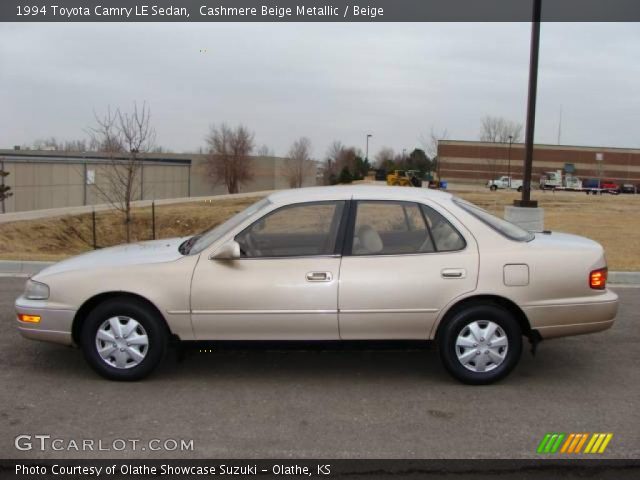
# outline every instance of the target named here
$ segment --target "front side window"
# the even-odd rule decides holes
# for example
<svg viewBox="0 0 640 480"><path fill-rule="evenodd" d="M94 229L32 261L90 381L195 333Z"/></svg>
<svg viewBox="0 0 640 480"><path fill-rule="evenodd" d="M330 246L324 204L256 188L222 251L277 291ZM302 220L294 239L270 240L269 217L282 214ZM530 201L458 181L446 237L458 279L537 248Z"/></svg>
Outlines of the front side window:
<svg viewBox="0 0 640 480"><path fill-rule="evenodd" d="M428 253L461 250L466 246L464 239L444 217L429 207L410 202L392 201L358 201L357 206L351 252L354 255L383 255Z"/></svg>
<svg viewBox="0 0 640 480"><path fill-rule="evenodd" d="M310 256L334 254L339 225L341 220L345 202L340 200L333 202L319 202L296 204L280 208L266 215L238 234L235 239L240 244L242 257L249 258Z"/></svg>

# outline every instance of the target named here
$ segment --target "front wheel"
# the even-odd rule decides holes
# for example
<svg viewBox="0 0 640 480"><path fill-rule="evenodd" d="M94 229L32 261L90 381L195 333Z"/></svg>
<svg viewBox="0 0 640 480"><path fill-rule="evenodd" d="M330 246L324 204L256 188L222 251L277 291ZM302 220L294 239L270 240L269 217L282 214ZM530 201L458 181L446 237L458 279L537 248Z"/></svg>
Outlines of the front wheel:
<svg viewBox="0 0 640 480"><path fill-rule="evenodd" d="M150 374L163 358L167 348L168 336L165 326L153 311L141 301L125 298L113 298L98 305L87 317L81 331L81 345L86 360L95 371L106 378L114 380L138 380Z"/></svg>
<svg viewBox="0 0 640 480"><path fill-rule="evenodd" d="M487 304L480 304L467 307L458 312L443 325L438 340L441 359L445 367L456 379L468 384L489 384L507 376L518 362L521 354L522 346L522 333L517 322L509 312L498 306Z"/></svg>

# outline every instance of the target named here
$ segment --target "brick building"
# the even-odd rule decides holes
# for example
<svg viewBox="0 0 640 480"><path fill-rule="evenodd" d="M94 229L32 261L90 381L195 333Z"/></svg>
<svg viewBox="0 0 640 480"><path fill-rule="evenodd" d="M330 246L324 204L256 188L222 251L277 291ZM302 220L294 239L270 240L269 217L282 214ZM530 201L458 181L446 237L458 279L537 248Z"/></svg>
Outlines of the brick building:
<svg viewBox="0 0 640 480"><path fill-rule="evenodd" d="M582 179L594 178L611 179L621 184L626 183L640 185L640 149L634 149L603 147L587 147L560 145L549 145L535 144L534 148L532 178L532 184L537 185L541 174L547 171L563 170L568 173L572 173ZM443 180L471 183L485 183L489 179L510 173L515 179L522 179L524 160L524 144L520 143L491 143L472 141L443 140L438 143L438 157L441 163L440 174Z"/></svg>

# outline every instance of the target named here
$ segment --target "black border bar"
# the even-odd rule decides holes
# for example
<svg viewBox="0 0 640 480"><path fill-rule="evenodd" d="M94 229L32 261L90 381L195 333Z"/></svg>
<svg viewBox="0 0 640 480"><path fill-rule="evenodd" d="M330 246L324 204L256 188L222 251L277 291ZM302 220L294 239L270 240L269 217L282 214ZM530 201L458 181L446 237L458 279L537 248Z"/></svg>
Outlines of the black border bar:
<svg viewBox="0 0 640 480"><path fill-rule="evenodd" d="M308 460L283 459L279 460L249 459L171 460L0 460L0 479L46 480L77 479L131 479L135 480L167 478L174 480L200 478L249 478L253 477L291 479L313 478L332 479L376 479L380 478L399 479L409 478L486 479L498 480L515 479L522 480L535 479L578 478L628 480L640 478L640 460L604 459L578 459L564 460L541 458L522 460ZM52 470L54 465L66 468L101 468L100 475L85 473L54 475ZM47 473L21 473L16 471L16 465L24 466L33 470L45 468ZM191 469L192 473L166 473L166 466ZM291 473L294 468L299 472L306 467L308 473ZM206 469L207 473L198 474L196 469ZM138 467L138 472L134 472L134 467ZM146 473L140 473L143 468Z"/></svg>
<svg viewBox="0 0 640 480"><path fill-rule="evenodd" d="M527 22L531 20L532 0L198 0L1 0L0 5L0 22L219 22L444 22ZM636 0L542 0L542 22L640 22L640 2ZM201 6L215 8L245 8L244 14L201 15ZM277 7L291 10L288 15L264 14L263 7ZM184 8L185 14L172 15L158 14L159 9L169 7ZM96 15L96 7L105 8L125 9L120 13L116 10L113 15ZM35 14L25 14L25 7L35 7L42 9ZM78 14L68 15L59 13L74 10ZM309 14L309 9L314 9L322 14ZM355 7L359 7L359 14L355 14Z"/></svg>

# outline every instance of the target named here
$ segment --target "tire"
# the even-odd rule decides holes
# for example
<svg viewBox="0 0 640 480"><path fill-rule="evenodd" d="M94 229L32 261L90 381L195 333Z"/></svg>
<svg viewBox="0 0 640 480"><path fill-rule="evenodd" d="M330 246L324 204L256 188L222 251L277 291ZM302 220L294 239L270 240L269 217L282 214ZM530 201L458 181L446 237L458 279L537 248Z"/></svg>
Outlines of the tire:
<svg viewBox="0 0 640 480"><path fill-rule="evenodd" d="M495 191L499 188L495 185L491 185L490 187L490 191Z"/></svg>
<svg viewBox="0 0 640 480"><path fill-rule="evenodd" d="M517 192L522 192L523 188L522 186L521 186L517 188Z"/></svg>
<svg viewBox="0 0 640 480"><path fill-rule="evenodd" d="M490 304L475 304L467 307L459 311L446 321L438 335L438 342L441 360L444 366L452 376L464 383L478 385L491 383L500 380L510 373L519 361L522 349L522 332L517 322L509 312L498 306ZM473 330L478 336L487 331L488 326L495 327L495 334L488 338L474 336Z"/></svg>
<svg viewBox="0 0 640 480"><path fill-rule="evenodd" d="M99 374L106 378L113 380L132 381L144 378L156 368L166 353L169 335L163 322L152 309L142 301L121 297L107 300L96 307L87 317L82 327L80 342L85 358L91 367ZM103 353L98 352L100 347ZM119 335L116 329L120 330Z"/></svg>

